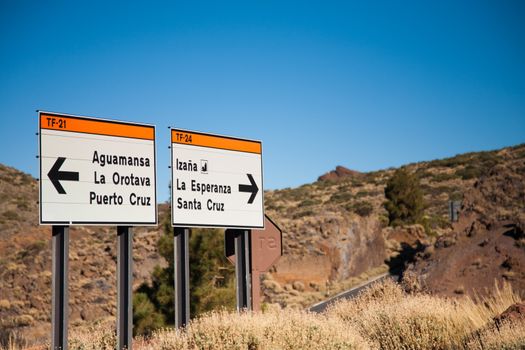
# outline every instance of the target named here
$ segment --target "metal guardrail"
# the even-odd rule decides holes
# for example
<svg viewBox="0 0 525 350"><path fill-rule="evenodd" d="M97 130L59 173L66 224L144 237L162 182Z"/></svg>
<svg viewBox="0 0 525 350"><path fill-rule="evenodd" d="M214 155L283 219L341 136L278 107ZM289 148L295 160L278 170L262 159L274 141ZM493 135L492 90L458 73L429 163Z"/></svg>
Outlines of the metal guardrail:
<svg viewBox="0 0 525 350"><path fill-rule="evenodd" d="M396 281L399 281L399 276L388 273L384 273L356 286L348 290L342 292L328 299L329 300L322 301L311 306L308 310L311 312L320 313L325 311L329 305L337 301L344 299L350 299L358 295L360 291L361 291L373 283L382 280L386 278L391 278Z"/></svg>

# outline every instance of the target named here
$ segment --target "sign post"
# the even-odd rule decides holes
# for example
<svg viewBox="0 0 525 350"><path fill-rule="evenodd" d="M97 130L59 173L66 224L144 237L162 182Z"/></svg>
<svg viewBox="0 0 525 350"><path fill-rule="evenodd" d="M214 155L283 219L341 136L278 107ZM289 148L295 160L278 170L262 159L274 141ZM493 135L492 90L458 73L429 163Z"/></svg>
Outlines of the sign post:
<svg viewBox="0 0 525 350"><path fill-rule="evenodd" d="M459 215L459 211L461 208L461 201L457 200L453 201L449 201L449 217L451 222L457 222L458 220Z"/></svg>
<svg viewBox="0 0 525 350"><path fill-rule="evenodd" d="M52 319L52 334L51 345L53 350L58 349L67 350L68 318L68 258L69 236L69 226L52 226Z"/></svg>
<svg viewBox="0 0 525 350"><path fill-rule="evenodd" d="M236 270L237 302L237 311L246 310L251 310L251 288L250 284L251 280L250 273L250 230L232 230L234 236L235 254L236 262L235 266Z"/></svg>
<svg viewBox="0 0 525 350"><path fill-rule="evenodd" d="M132 343L133 316L132 301L132 241L133 239L132 228L128 226L117 226L117 233L118 238L117 249L117 300L117 349L131 349Z"/></svg>
<svg viewBox="0 0 525 350"><path fill-rule="evenodd" d="M278 226L267 216L265 216L265 230L252 230L250 234L249 257L251 281L251 308L255 311L260 311L260 277L261 273L267 271L282 255L282 232ZM237 272L239 264L237 256L235 230L226 230L225 235L225 255L230 262L236 266Z"/></svg>
<svg viewBox="0 0 525 350"><path fill-rule="evenodd" d="M185 326L189 323L190 313L189 286L189 239L190 229L175 227L174 230L174 260L175 264L174 269L174 280L175 302L175 327L180 328Z"/></svg>
<svg viewBox="0 0 525 350"><path fill-rule="evenodd" d="M52 333L53 348L67 349L67 277L68 225L116 225L118 241L118 317L117 321L118 349L131 349L132 345L132 235L131 226L157 226L155 130L155 126L39 111L40 206L39 215L40 225L53 225L53 287Z"/></svg>

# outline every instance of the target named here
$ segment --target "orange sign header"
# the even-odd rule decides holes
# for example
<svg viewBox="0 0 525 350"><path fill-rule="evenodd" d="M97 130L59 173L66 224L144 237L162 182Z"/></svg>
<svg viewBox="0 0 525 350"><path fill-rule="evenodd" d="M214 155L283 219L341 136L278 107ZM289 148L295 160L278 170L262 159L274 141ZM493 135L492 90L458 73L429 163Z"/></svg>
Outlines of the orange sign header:
<svg viewBox="0 0 525 350"><path fill-rule="evenodd" d="M131 138L150 140L155 140L155 130L154 126L143 125L121 122L95 119L72 116L67 116L42 112L40 115L40 128L44 129L84 133Z"/></svg>
<svg viewBox="0 0 525 350"><path fill-rule="evenodd" d="M171 129L171 139L172 143L185 144L197 146L244 152L260 154L262 153L262 147L261 142L230 137L213 135L196 132L175 129Z"/></svg>

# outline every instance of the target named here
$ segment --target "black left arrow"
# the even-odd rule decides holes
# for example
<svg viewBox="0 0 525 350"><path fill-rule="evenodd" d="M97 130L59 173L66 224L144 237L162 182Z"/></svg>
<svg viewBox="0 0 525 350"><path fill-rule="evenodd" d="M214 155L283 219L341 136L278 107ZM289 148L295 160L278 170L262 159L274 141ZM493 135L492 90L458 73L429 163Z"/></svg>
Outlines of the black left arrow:
<svg viewBox="0 0 525 350"><path fill-rule="evenodd" d="M252 204L258 192L258 187L251 174L246 174L248 177L251 184L250 185L240 184L239 185L239 192L246 192L251 193L251 195L248 201L248 204Z"/></svg>
<svg viewBox="0 0 525 350"><path fill-rule="evenodd" d="M62 194L66 194L66 193L60 182L61 180L66 181L79 181L79 172L64 171L60 171L61 166L65 162L66 158L64 157L58 157L56 161L51 169L47 175L56 189L58 193Z"/></svg>

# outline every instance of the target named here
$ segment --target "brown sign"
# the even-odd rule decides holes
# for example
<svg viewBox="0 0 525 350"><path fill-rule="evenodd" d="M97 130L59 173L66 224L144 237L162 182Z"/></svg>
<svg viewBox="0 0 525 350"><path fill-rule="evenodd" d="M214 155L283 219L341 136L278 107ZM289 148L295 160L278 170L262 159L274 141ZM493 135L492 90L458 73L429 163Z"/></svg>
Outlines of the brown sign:
<svg viewBox="0 0 525 350"><path fill-rule="evenodd" d="M282 256L282 232L276 224L267 216L265 216L265 230L252 230L251 241L251 267L252 271L265 272Z"/></svg>
<svg viewBox="0 0 525 350"><path fill-rule="evenodd" d="M265 216L265 230L251 230L251 269L256 271L263 272L267 271L278 259L282 254L282 233L278 226L267 216ZM225 233L225 255L230 262L235 265L235 254L234 235L232 231L227 230Z"/></svg>

